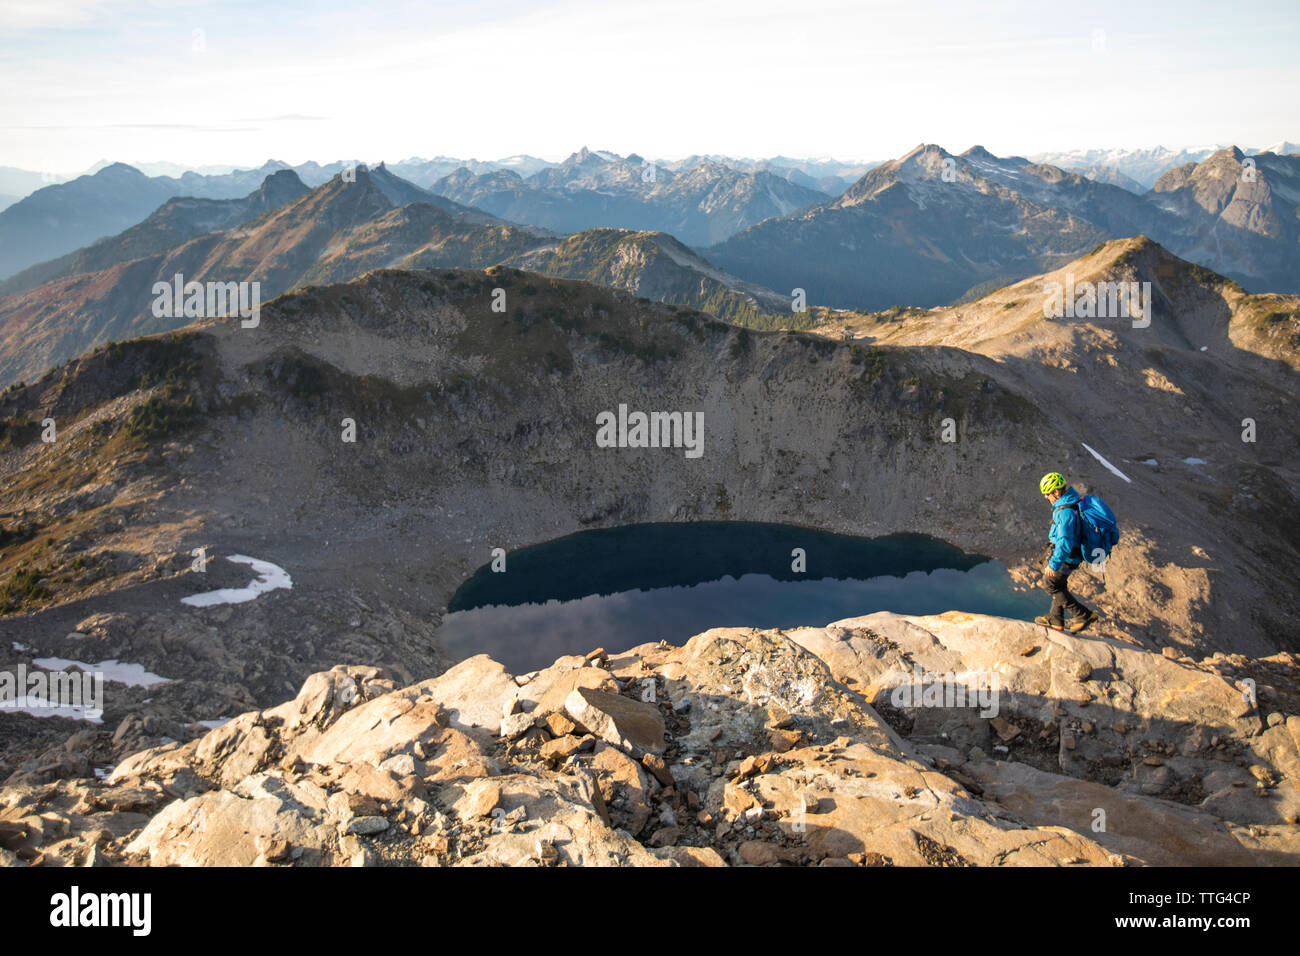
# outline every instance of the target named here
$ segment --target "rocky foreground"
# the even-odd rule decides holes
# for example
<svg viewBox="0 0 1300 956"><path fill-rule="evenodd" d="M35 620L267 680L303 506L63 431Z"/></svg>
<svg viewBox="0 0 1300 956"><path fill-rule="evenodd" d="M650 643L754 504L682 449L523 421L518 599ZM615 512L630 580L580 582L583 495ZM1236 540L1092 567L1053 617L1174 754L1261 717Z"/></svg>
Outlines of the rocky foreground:
<svg viewBox="0 0 1300 956"><path fill-rule="evenodd" d="M796 631L713 628L678 648L649 644L625 653L565 657L537 673L513 675L485 655L471 658L428 680L402 687L378 667L341 666L311 676L291 702L242 716L187 742L172 741L127 757L103 782L82 778L18 784L0 791L0 865L777 865L959 866L1300 865L1300 719L1291 690L1252 680L1256 705L1238 684L1233 657L1181 658L1171 647L1158 655L1117 635L1072 637L1023 622L955 613L926 618L878 614ZM952 706L894 691L919 670L929 688L996 675L997 705ZM1251 663L1253 674L1283 673L1296 662L1286 654Z"/></svg>

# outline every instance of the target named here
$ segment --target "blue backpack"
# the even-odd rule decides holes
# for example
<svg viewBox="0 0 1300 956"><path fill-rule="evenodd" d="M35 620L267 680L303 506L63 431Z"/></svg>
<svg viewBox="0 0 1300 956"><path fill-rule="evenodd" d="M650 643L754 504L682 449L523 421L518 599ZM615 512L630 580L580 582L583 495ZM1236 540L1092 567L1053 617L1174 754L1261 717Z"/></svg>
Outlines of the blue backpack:
<svg viewBox="0 0 1300 956"><path fill-rule="evenodd" d="M1085 562L1097 564L1105 560L1120 537L1116 516L1103 500L1096 496L1084 495L1074 507L1077 511L1081 520L1081 537L1080 544ZM1099 550L1103 557L1097 558Z"/></svg>

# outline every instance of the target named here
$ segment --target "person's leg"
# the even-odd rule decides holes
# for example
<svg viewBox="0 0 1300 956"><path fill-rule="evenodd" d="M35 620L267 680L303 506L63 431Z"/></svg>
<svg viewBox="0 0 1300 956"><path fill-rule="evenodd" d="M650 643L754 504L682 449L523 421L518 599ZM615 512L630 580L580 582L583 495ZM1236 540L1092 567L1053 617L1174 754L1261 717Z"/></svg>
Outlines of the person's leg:
<svg viewBox="0 0 1300 956"><path fill-rule="evenodd" d="M1054 596L1054 613L1057 600L1064 610L1068 610L1073 618L1082 619L1088 615L1089 609L1072 594L1068 587L1068 578L1074 569L1068 569L1059 577L1060 587L1060 592Z"/></svg>
<svg viewBox="0 0 1300 956"><path fill-rule="evenodd" d="M1040 586L1052 596L1052 603L1047 615L1049 626L1064 627L1064 620L1065 594L1069 592L1065 589L1066 576L1049 570L1044 572Z"/></svg>

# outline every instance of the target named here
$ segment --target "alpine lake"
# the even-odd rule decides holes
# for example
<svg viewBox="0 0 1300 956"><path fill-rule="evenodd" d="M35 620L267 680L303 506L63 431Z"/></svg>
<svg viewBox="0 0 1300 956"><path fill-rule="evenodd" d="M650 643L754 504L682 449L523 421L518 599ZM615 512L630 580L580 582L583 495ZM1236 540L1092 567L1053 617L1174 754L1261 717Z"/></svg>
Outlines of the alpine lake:
<svg viewBox="0 0 1300 956"><path fill-rule="evenodd" d="M1030 620L1046 603L1042 593L1015 590L1004 564L923 535L905 533L870 539L781 524L741 522L649 523L581 532L508 553L499 552L466 580L451 599L438 635L446 652L459 659L486 652L516 674L543 668L560 656L586 653L600 646L613 654L644 643L664 640L677 646L703 630L720 626L777 627L816 626L881 611L920 615L956 610Z"/></svg>

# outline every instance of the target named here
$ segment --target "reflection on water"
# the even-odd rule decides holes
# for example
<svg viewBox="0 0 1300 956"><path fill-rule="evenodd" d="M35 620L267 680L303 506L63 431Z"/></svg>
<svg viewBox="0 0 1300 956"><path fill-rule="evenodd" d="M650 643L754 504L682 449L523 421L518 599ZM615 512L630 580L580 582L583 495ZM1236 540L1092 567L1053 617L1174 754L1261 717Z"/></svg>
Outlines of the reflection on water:
<svg viewBox="0 0 1300 956"><path fill-rule="evenodd" d="M661 564L673 566L650 578L695 576L696 583L638 588L645 571L629 579L608 554L594 560L589 535L608 533L590 531L512 555L505 574L482 571L459 592L438 634L443 645L457 659L486 652L518 674L546 666L562 654L582 654L600 645L612 653L662 639L676 645L713 626L787 627L822 624L883 610L909 614L937 613L952 609L1026 619L1041 611L1042 596L1014 591L1004 564L964 554L940 542L917 535L874 540L832 536L842 548L852 541L859 551L849 559L876 572L871 577L809 580L790 574L785 560L786 581L768 573L714 574L711 559L688 551L689 558L674 557L680 550L660 555ZM817 534L784 526L736 526L742 539L759 529L768 541L777 530L808 542ZM931 566L937 549L966 569L936 568L906 571L896 566L911 560ZM559 574L562 556L575 561L582 555L576 567L599 565L577 584L573 573ZM563 599L538 600L538 579L544 568ZM465 609L464 591L473 589L484 605ZM808 549L809 571L828 550L814 546ZM627 552L637 565L646 562L646 550L631 547ZM741 546L747 564L766 559ZM913 550L900 546L900 539L921 546ZM639 526L660 533L664 526ZM585 596L568 597L576 590Z"/></svg>
<svg viewBox="0 0 1300 956"><path fill-rule="evenodd" d="M484 565L455 593L448 609L453 612L489 605L511 605L573 599L591 595L692 585L750 574L767 575L779 581L805 581L822 579L857 580L945 568L968 570L988 558L969 554L939 539L917 534L899 534L876 538L864 538L787 525L750 522L684 522L643 524L580 532L510 553L506 573L495 573ZM796 569L795 549L803 556Z"/></svg>

